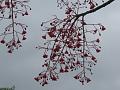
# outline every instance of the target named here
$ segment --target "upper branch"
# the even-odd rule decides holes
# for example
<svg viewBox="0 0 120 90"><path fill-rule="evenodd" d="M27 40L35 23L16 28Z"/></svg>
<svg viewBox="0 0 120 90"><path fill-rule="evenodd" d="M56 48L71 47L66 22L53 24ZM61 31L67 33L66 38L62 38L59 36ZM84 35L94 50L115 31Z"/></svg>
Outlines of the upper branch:
<svg viewBox="0 0 120 90"><path fill-rule="evenodd" d="M76 15L77 19L78 18L81 16L85 16L86 15L94 12L101 9L106 6L110 4L114 1L116 0L110 0L97 7L93 9L80 14Z"/></svg>

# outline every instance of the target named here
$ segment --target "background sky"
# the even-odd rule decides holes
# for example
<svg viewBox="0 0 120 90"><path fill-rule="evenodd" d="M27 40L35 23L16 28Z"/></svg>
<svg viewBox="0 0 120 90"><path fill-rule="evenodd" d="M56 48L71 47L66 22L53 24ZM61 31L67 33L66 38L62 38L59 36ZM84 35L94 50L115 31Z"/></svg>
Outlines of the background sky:
<svg viewBox="0 0 120 90"><path fill-rule="evenodd" d="M58 17L62 15L63 11L56 8L56 4L55 1L57 0L31 0L30 4L32 9L31 13L30 11L30 16L26 17L20 18L20 21L27 24L29 26L28 31L27 37L28 39L22 43L23 47L17 51L14 52L14 54L10 54L6 53L7 51L4 46L0 46L0 87L11 87L14 85L16 86L16 90L75 90L120 90L120 0L115 1L110 5L102 9L101 10L87 16L88 20L92 23L102 23L107 29L106 31L102 33L102 42L101 40L102 51L98 56L98 61L97 65L93 68L93 73L95 73L91 76L92 80L89 84L82 86L78 81L73 79L72 77L72 73L63 75L61 75L61 79L58 80L60 81L55 82L51 82L51 83L44 87L43 87L37 82L33 79L36 76L42 71L41 65L43 64L43 61L41 57L41 52L35 48L38 44L43 43L40 40L42 34L40 28L40 26L41 22L46 20L52 17L52 15L58 14Z"/></svg>

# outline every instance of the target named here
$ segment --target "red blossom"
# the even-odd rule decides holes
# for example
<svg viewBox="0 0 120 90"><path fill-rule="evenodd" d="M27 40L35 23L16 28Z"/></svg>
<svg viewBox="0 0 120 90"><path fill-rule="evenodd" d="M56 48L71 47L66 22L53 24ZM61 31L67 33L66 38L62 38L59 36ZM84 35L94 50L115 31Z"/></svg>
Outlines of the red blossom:
<svg viewBox="0 0 120 90"><path fill-rule="evenodd" d="M98 54L100 51L100 49L97 48L96 51Z"/></svg>
<svg viewBox="0 0 120 90"><path fill-rule="evenodd" d="M60 68L60 73L64 73L64 72L63 68Z"/></svg>
<svg viewBox="0 0 120 90"><path fill-rule="evenodd" d="M66 64L65 69L69 69L69 68Z"/></svg>
<svg viewBox="0 0 120 90"><path fill-rule="evenodd" d="M65 54L68 54L68 51L66 49Z"/></svg>
<svg viewBox="0 0 120 90"><path fill-rule="evenodd" d="M46 39L46 35L45 35L41 37L44 39Z"/></svg>
<svg viewBox="0 0 120 90"><path fill-rule="evenodd" d="M64 13L66 14L70 14L72 10L71 8L68 8L66 12Z"/></svg>
<svg viewBox="0 0 120 90"><path fill-rule="evenodd" d="M27 37L23 36L22 40L26 40L26 38Z"/></svg>
<svg viewBox="0 0 120 90"><path fill-rule="evenodd" d="M77 60L76 64L79 65L80 63L81 62Z"/></svg>
<svg viewBox="0 0 120 90"><path fill-rule="evenodd" d="M69 48L73 48L73 44L71 43L69 43L68 46Z"/></svg>
<svg viewBox="0 0 120 90"><path fill-rule="evenodd" d="M23 29L22 34L26 34L26 30L25 32Z"/></svg>
<svg viewBox="0 0 120 90"><path fill-rule="evenodd" d="M102 31L106 30L106 29L102 24L101 29Z"/></svg>
<svg viewBox="0 0 120 90"><path fill-rule="evenodd" d="M62 62L64 62L64 58L62 56L59 61Z"/></svg>
<svg viewBox="0 0 120 90"><path fill-rule="evenodd" d="M48 34L51 38L54 37L55 37L55 36L54 32L49 31Z"/></svg>
<svg viewBox="0 0 120 90"><path fill-rule="evenodd" d="M90 9L94 9L95 6L94 3L90 3Z"/></svg>
<svg viewBox="0 0 120 90"><path fill-rule="evenodd" d="M47 78L47 75L45 74L44 73L43 78Z"/></svg>
<svg viewBox="0 0 120 90"><path fill-rule="evenodd" d="M101 41L98 39L95 41L98 43Z"/></svg>
<svg viewBox="0 0 120 90"><path fill-rule="evenodd" d="M16 45L15 41L13 41L12 45L16 47Z"/></svg>
<svg viewBox="0 0 120 90"><path fill-rule="evenodd" d="M68 69L65 69L64 73L65 72L69 72Z"/></svg>
<svg viewBox="0 0 120 90"><path fill-rule="evenodd" d="M72 64L70 67L70 69L73 69L74 68Z"/></svg>
<svg viewBox="0 0 120 90"><path fill-rule="evenodd" d="M4 44L5 42L5 40L1 40L1 43Z"/></svg>
<svg viewBox="0 0 120 90"><path fill-rule="evenodd" d="M21 43L19 39L18 38L17 43Z"/></svg>
<svg viewBox="0 0 120 90"><path fill-rule="evenodd" d="M86 78L86 82L89 83L91 81L90 78Z"/></svg>
<svg viewBox="0 0 120 90"><path fill-rule="evenodd" d="M8 50L8 53L12 53L12 50Z"/></svg>
<svg viewBox="0 0 120 90"><path fill-rule="evenodd" d="M45 54L44 53L43 58L47 58L49 56Z"/></svg>
<svg viewBox="0 0 120 90"><path fill-rule="evenodd" d="M85 52L84 57L88 57L88 54L86 53Z"/></svg>
<svg viewBox="0 0 120 90"><path fill-rule="evenodd" d="M58 79L54 76L50 78L54 81L55 81Z"/></svg>
<svg viewBox="0 0 120 90"><path fill-rule="evenodd" d="M79 76L77 75L73 77L76 79L79 79Z"/></svg>
<svg viewBox="0 0 120 90"><path fill-rule="evenodd" d="M81 46L83 46L78 42L76 45L77 49L78 48Z"/></svg>
<svg viewBox="0 0 120 90"><path fill-rule="evenodd" d="M93 56L90 58L95 61L97 59Z"/></svg>
<svg viewBox="0 0 120 90"><path fill-rule="evenodd" d="M58 52L61 48L59 44L57 45L56 46L54 50L54 52Z"/></svg>
<svg viewBox="0 0 120 90"><path fill-rule="evenodd" d="M26 10L25 15L28 15L28 12Z"/></svg>
<svg viewBox="0 0 120 90"><path fill-rule="evenodd" d="M53 53L50 58L52 60L57 56L56 53Z"/></svg>
<svg viewBox="0 0 120 90"><path fill-rule="evenodd" d="M38 82L39 81L38 77L33 78Z"/></svg>
<svg viewBox="0 0 120 90"><path fill-rule="evenodd" d="M97 63L97 61L95 57L93 55L91 59L96 63Z"/></svg>
<svg viewBox="0 0 120 90"><path fill-rule="evenodd" d="M49 83L45 81L45 82L42 83L42 87L43 86L47 84Z"/></svg>

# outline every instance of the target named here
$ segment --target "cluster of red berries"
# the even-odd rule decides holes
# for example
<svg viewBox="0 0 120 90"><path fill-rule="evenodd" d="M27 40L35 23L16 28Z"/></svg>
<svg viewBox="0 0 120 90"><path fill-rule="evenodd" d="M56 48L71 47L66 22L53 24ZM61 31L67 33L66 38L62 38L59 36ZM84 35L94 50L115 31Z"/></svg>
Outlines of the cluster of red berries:
<svg viewBox="0 0 120 90"><path fill-rule="evenodd" d="M27 32L26 32L26 28L27 26L24 25L21 25L21 26L23 30L22 30L22 32L17 32L15 30L16 34L10 39L9 35L11 35L11 34L13 35L13 32L11 32L11 30L9 30L9 28L8 29L6 28L5 32L3 34L1 34L1 36L2 38L0 38L0 43L4 45L8 48L8 53L12 53L14 49L18 49L19 47L22 47L22 45L21 45L21 40L26 40L26 34ZM11 32L11 33L10 32ZM21 36L20 36L21 35ZM9 38L9 39L8 38ZM9 41L8 41L9 40Z"/></svg>
<svg viewBox="0 0 120 90"><path fill-rule="evenodd" d="M41 72L38 77L33 78L38 82L41 81L40 83L43 87L45 84L48 84L48 80L52 79L50 80L54 81L58 81L56 80L59 79L58 74L54 71L52 67L48 67L50 68L46 71Z"/></svg>
<svg viewBox="0 0 120 90"><path fill-rule="evenodd" d="M11 23L7 26L5 28L4 32L0 34L0 43L5 45L8 49L8 53L12 53L14 49L17 49L22 46L21 44L21 40L26 40L26 36L27 30L26 32L27 26L27 25L17 22L16 21L18 14L19 14L23 15L21 16L28 15L28 9L30 9L31 11L31 9L26 3L30 2L27 0L22 1L20 0L2 0L0 3L0 10L1 16L0 18L7 20L9 20ZM9 11L9 12L7 15L6 12ZM20 27L19 29L15 29L19 27ZM20 29L21 27L21 31Z"/></svg>
<svg viewBox="0 0 120 90"><path fill-rule="evenodd" d="M46 70L40 73L38 77L35 77L35 81L40 81L43 87L46 84L48 84L48 80L56 81L58 79L58 75L61 73L65 73L76 70L80 68L81 68L81 72L73 77L78 80L83 84L86 82L87 83L91 81L86 75L87 70L88 71L92 74L91 67L96 64L97 61L95 56L92 54L93 50L94 49L98 54L101 50L101 47L97 44L99 44L100 40L99 38L92 40L87 36L88 34L91 35L91 34L94 35L99 34L97 35L101 36L101 33L100 32L105 30L106 28L101 24L89 24L84 20L84 16L82 16L78 18L76 14L80 13L75 11L79 11L75 8L79 9L75 6L78 4L81 6L83 6L79 0L76 0L76 3L73 3L72 1L71 5L69 0L57 0L59 8L60 7L67 6L66 11L65 10L66 17L62 20L58 19L56 15L52 20L45 22L44 21L41 25L43 28L45 25L46 33L46 34L42 36L42 40L43 38L45 41L44 46L40 46L36 47L39 49L43 49L44 51L43 58L45 59L45 63L42 66L46 68ZM90 9L94 9L97 4L94 0L83 0L84 2L84 4L89 4L90 6L89 10ZM46 27L47 22L50 25L47 25ZM50 76L54 76L54 78ZM54 75L51 74L56 74ZM45 74L45 78L44 76Z"/></svg>
<svg viewBox="0 0 120 90"><path fill-rule="evenodd" d="M88 33L93 35L97 34L101 35L100 32L105 30L105 28L103 25L99 24L87 24L84 19L83 21L81 18L83 17L80 17L75 23L75 17L74 19L72 15L71 18L69 14L69 17L65 18L66 19L61 20L56 17L52 20L49 22L50 26L50 27L43 31L46 31L46 34L42 36L42 40L43 38L46 42L44 47L40 46L36 47L40 49L44 49L43 59L44 58L45 60L45 64L44 62L43 67L45 67L48 69L43 72L49 73L48 72L50 73L50 69L52 68L52 71L56 72L58 77L59 72L60 73L64 73L68 72L73 71L79 68L85 68L81 71L82 73L74 77L75 79L79 80L83 85L86 80L87 83L91 81L85 74L85 72L89 71L92 73L90 68L97 62L96 57L92 54L93 50L91 49L95 49L96 52L99 53L101 48L99 45L100 39L98 38L94 40L87 39L88 37L86 36ZM45 81L43 85L48 84L48 80L53 80L52 78L51 78L44 80L43 78L42 82ZM35 78L35 80L40 81L41 81L41 73L39 76ZM48 78L50 74L46 74L46 75ZM44 26L44 24L46 23L42 23L43 28ZM53 81L56 81L58 78L55 80ZM91 28L88 27L90 26ZM84 62L83 60L84 57ZM59 20L61 21L58 21ZM56 22L58 23L55 23Z"/></svg>

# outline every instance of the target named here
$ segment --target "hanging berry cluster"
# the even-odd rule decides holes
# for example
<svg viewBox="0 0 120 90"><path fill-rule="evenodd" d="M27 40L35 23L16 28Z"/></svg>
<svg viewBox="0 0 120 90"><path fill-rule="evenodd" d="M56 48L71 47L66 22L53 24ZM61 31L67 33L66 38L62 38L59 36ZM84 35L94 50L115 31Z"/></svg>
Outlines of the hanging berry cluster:
<svg viewBox="0 0 120 90"><path fill-rule="evenodd" d="M101 24L100 23L96 24L91 24L86 22L85 18L87 14L94 12L99 9L106 6L115 0L110 0L107 2L102 1L104 0L98 0L103 2L102 3L100 6L95 0L74 0L73 2L69 2L72 0L57 0L58 6L59 7L61 8L66 7L64 19L59 19L56 15L53 19L46 22L44 22L40 25L44 28L43 31L47 33L41 37L43 38L41 39L45 40L44 46L38 46L37 48L41 50L42 49L44 50L43 57L45 61L45 62L42 66L47 69L42 72L36 77L34 79L39 82L43 86L49 83L47 82L51 80L53 81L57 81L59 78L59 74L61 74L76 70L77 69L81 70L80 71L77 75L74 76L75 79L82 83L82 85L91 81L91 80L87 75L89 71L92 76L92 69L91 67L95 65L97 63L97 59L95 55L93 54L98 53L101 51L101 47L99 45L101 33L101 31L103 31L107 29ZM85 12L83 12L85 8L86 9Z"/></svg>
<svg viewBox="0 0 120 90"><path fill-rule="evenodd" d="M12 22L6 26L4 32L0 34L0 43L4 45L8 48L8 53L12 53L14 49L17 49L22 46L21 43L22 40L26 40L26 36L27 30L26 32L27 28L27 25L23 24L19 22L17 22L17 17L21 15L22 16L28 15L28 9L31 10L31 8L26 4L30 1L26 0L1 0L0 3L0 18L1 20L5 20L9 22Z"/></svg>

